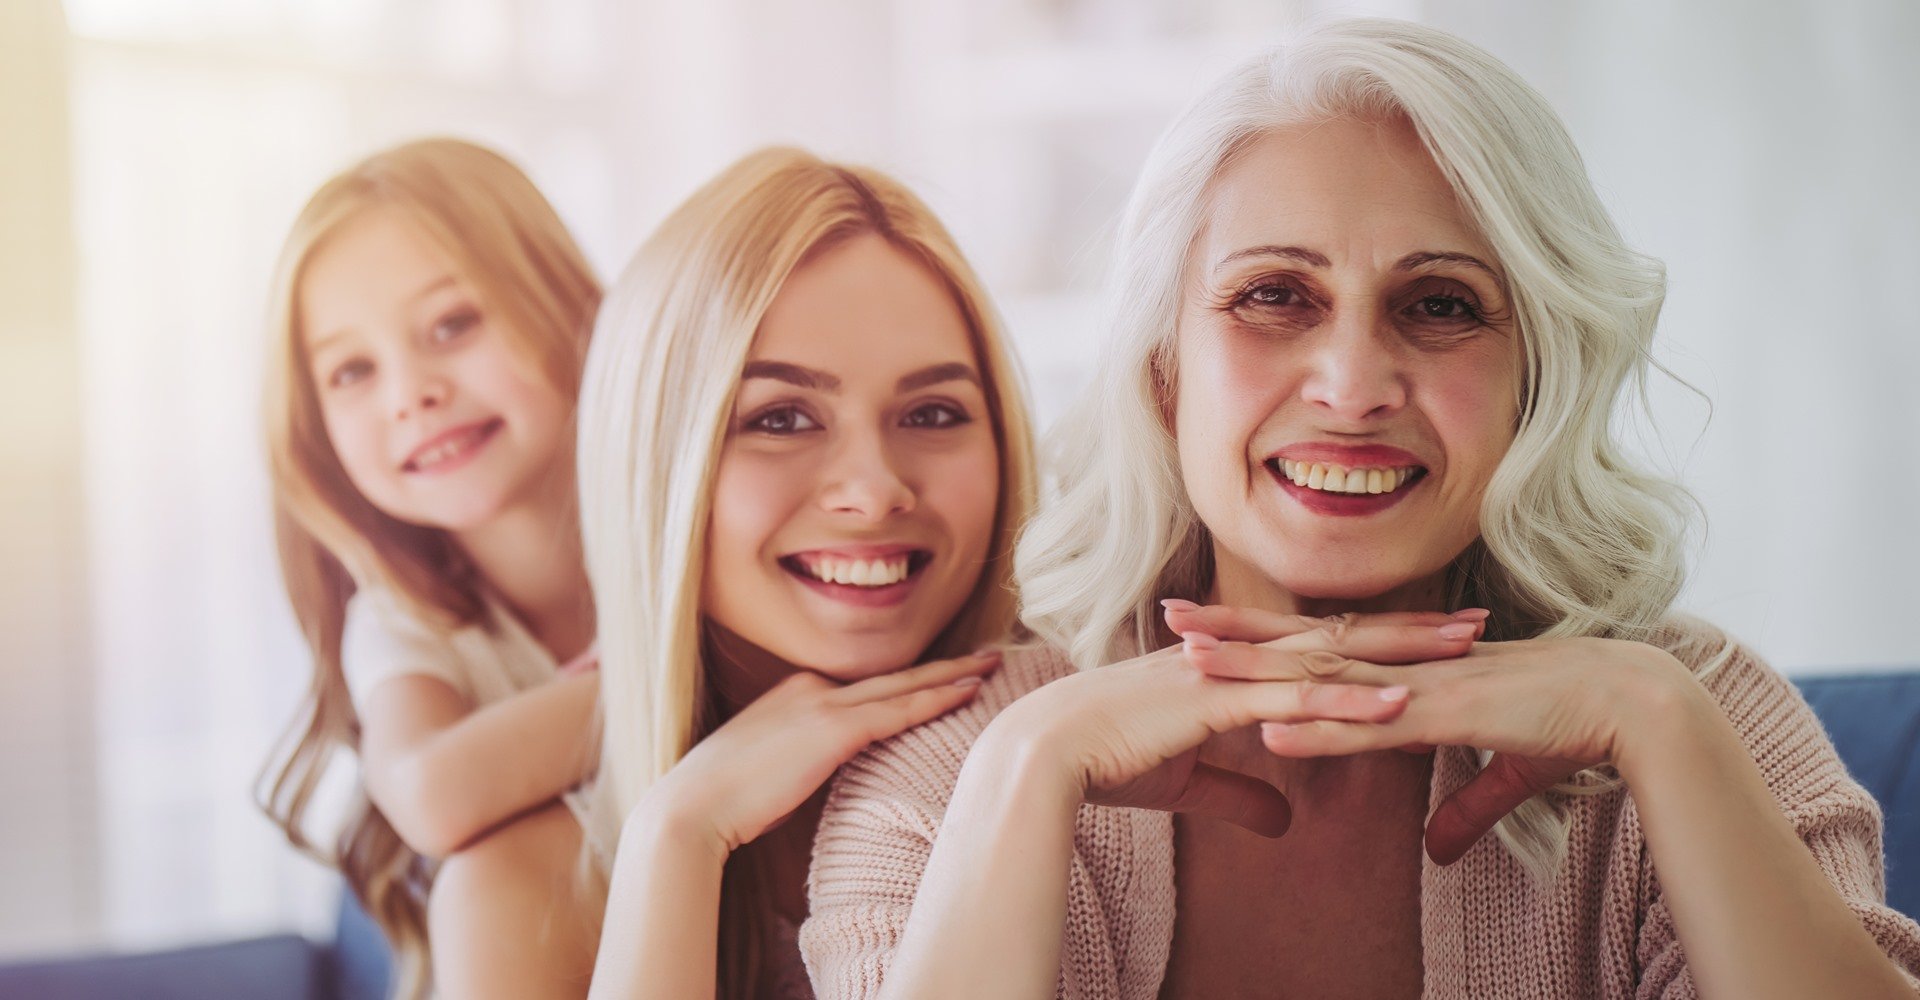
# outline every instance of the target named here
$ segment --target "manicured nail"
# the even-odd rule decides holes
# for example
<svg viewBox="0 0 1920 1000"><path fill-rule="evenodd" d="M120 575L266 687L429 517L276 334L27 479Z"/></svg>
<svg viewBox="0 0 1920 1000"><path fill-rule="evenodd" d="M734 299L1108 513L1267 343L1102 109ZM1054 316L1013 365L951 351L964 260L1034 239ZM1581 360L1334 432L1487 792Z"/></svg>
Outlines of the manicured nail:
<svg viewBox="0 0 1920 1000"><path fill-rule="evenodd" d="M960 688L969 688L978 686L984 681L980 676L969 676L960 678L952 682L952 686Z"/></svg>
<svg viewBox="0 0 1920 1000"><path fill-rule="evenodd" d="M1175 598L1163 599L1160 603L1163 608L1170 611L1190 612L1199 611L1201 606L1191 601Z"/></svg>
<svg viewBox="0 0 1920 1000"><path fill-rule="evenodd" d="M1395 702L1403 700L1409 695L1409 687L1402 685L1397 685L1378 690L1378 696L1382 702Z"/></svg>
<svg viewBox="0 0 1920 1000"><path fill-rule="evenodd" d="M1220 644L1218 639L1205 633L1196 631L1191 631L1181 634L1187 649L1207 651L1219 648Z"/></svg>
<svg viewBox="0 0 1920 1000"><path fill-rule="evenodd" d="M1437 632L1441 638L1449 640L1472 639L1476 632L1476 627L1473 623L1460 622L1438 627Z"/></svg>
<svg viewBox="0 0 1920 1000"><path fill-rule="evenodd" d="M1450 617L1458 621L1473 622L1486 621L1491 615L1490 610L1482 608L1470 608L1454 612Z"/></svg>

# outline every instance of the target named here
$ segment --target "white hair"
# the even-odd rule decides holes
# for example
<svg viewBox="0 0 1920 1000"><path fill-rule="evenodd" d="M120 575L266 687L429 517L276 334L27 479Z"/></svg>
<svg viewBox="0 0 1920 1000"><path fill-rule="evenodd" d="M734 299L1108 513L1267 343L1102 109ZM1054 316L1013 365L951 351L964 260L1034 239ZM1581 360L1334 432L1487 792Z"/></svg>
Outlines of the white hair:
<svg viewBox="0 0 1920 1000"><path fill-rule="evenodd" d="M1054 491L1018 542L1016 566L1024 623L1086 670L1150 649L1160 597L1202 598L1211 583L1211 539L1186 494L1163 404L1179 390L1172 352L1185 274L1212 181L1239 152L1273 130L1334 119L1410 122L1504 267L1524 350L1518 434L1488 485L1480 514L1481 537L1456 559L1449 573L1453 607L1480 605L1494 610L1489 638L1605 636L1683 645L1665 625L1682 581L1684 536L1696 504L1678 484L1637 469L1615 440L1610 419L1622 396L1642 396L1664 284L1664 266L1626 246L1594 191L1568 133L1544 100L1508 67L1465 41L1433 28L1392 20L1354 19L1324 23L1231 71L1178 117L1151 151L1123 217L1110 278L1108 342L1092 386L1061 419L1049 442ZM1547 800L1539 797L1502 821L1498 834L1515 856L1543 882L1559 866L1566 824ZM1711 652L1681 651L1703 674L1724 660L1724 639ZM1559 789L1575 793L1597 787L1584 779Z"/></svg>

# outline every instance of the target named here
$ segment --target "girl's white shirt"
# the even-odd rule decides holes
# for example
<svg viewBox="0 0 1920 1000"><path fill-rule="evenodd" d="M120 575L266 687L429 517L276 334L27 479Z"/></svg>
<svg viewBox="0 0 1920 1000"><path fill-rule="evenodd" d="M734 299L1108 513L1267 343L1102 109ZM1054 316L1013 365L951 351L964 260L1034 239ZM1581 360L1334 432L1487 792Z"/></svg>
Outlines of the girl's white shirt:
<svg viewBox="0 0 1920 1000"><path fill-rule="evenodd" d="M350 598L345 611L341 651L342 668L349 693L357 711L378 685L395 677L414 675L438 678L467 698L475 709L553 680L564 669L511 612L490 597L483 597L492 629L475 622L445 635L405 611L392 594L380 588L362 588ZM562 797L577 819L584 819L586 803L581 787ZM596 653L592 647L567 665L567 670Z"/></svg>

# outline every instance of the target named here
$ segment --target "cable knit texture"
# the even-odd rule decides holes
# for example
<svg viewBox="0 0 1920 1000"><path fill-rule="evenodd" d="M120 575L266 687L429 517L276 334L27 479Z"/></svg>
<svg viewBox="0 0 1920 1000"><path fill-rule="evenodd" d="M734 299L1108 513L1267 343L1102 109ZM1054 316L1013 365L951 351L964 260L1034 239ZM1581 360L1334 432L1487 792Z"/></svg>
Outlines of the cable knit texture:
<svg viewBox="0 0 1920 1000"><path fill-rule="evenodd" d="M1423 994L1430 998L1691 998L1697 994L1645 846L1638 813L1625 790L1561 801L1570 822L1567 858L1553 887L1539 889L1494 837L1485 838L1454 866L1422 865ZM905 928L909 910L967 750L997 712L1019 696L1073 671L1057 650L1014 649L969 706L872 748L840 771L820 826L809 880L811 915L800 931L800 947L820 999L875 997ZM1808 849L1880 946L1920 985L1920 926L1885 906L1880 810L1869 794L1849 777L1814 715L1791 684L1742 649L1706 681ZM1166 970L1174 921L1173 826L1169 815L1153 811L1083 806L1077 820L1058 996L1070 1000L1153 1000ZM1437 750L1429 803L1439 802L1478 771L1477 755L1461 747Z"/></svg>

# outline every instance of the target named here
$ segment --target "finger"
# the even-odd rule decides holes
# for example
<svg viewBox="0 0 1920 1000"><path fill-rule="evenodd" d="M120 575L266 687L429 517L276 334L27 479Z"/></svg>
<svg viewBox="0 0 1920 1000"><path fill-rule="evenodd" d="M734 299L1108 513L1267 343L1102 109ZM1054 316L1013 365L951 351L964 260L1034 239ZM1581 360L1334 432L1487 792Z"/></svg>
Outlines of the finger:
<svg viewBox="0 0 1920 1000"><path fill-rule="evenodd" d="M940 686L919 689L884 700L865 703L845 709L864 745L884 739L939 717L971 700L980 690L980 678L969 675Z"/></svg>
<svg viewBox="0 0 1920 1000"><path fill-rule="evenodd" d="M1321 618L1224 605L1201 605L1178 599L1162 600L1164 619L1175 634L1200 630L1226 641L1264 642L1326 627L1341 618L1352 618L1357 624L1380 625L1404 625L1438 627L1458 621L1471 623L1485 621L1481 609L1449 615L1439 612L1398 612Z"/></svg>
<svg viewBox="0 0 1920 1000"><path fill-rule="evenodd" d="M1276 787L1250 776L1204 763L1196 763L1181 794L1169 808L1173 811L1223 820L1268 838L1278 838L1286 832L1291 822L1291 809L1287 799Z"/></svg>
<svg viewBox="0 0 1920 1000"><path fill-rule="evenodd" d="M1373 625L1338 622L1314 631L1301 633L1263 644L1271 648L1299 652L1321 651L1332 652L1348 658L1383 664L1407 664L1455 658L1470 652L1484 624L1469 622L1452 622L1436 627L1417 625Z"/></svg>
<svg viewBox="0 0 1920 1000"><path fill-rule="evenodd" d="M1437 807L1427 825L1424 839L1428 855L1436 864L1447 865L1459 859L1503 818L1523 803L1557 783L1561 778L1548 774L1536 773L1523 766L1520 758L1496 753L1486 767Z"/></svg>
<svg viewBox="0 0 1920 1000"><path fill-rule="evenodd" d="M1194 632L1184 636L1183 654L1187 662L1211 677L1255 681L1282 681L1313 680L1369 684L1383 687L1398 684L1405 673L1327 651L1296 651L1237 642L1222 643L1203 633Z"/></svg>
<svg viewBox="0 0 1920 1000"><path fill-rule="evenodd" d="M985 676L999 665L1003 656L999 650L983 650L972 655L945 660L935 661L864 680L848 685L836 694L835 701L840 704L853 705L886 700L914 691L946 685L968 676Z"/></svg>
<svg viewBox="0 0 1920 1000"><path fill-rule="evenodd" d="M1282 757L1301 758L1344 756L1396 747L1408 742L1405 732L1392 732L1380 724L1369 724L1343 720L1313 719L1299 722L1276 721L1262 724L1262 742L1270 752Z"/></svg>

